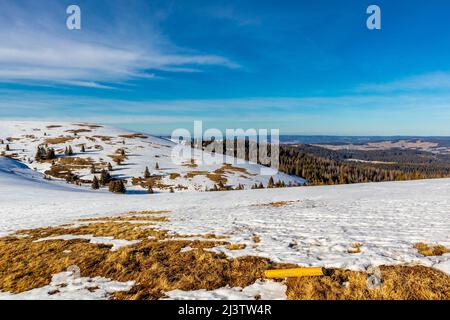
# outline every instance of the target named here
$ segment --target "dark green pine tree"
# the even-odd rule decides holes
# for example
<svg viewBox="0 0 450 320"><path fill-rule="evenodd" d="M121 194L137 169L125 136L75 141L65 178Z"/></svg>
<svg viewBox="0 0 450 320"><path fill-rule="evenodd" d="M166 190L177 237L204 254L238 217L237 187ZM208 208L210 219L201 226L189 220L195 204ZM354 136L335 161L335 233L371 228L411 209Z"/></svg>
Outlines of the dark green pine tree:
<svg viewBox="0 0 450 320"><path fill-rule="evenodd" d="M111 176L109 172L105 170L102 170L100 176L100 183L102 186L106 186L112 180Z"/></svg>
<svg viewBox="0 0 450 320"><path fill-rule="evenodd" d="M116 180L114 181L110 181L109 184L109 191L115 193L125 193L126 191L126 189L123 180Z"/></svg>
<svg viewBox="0 0 450 320"><path fill-rule="evenodd" d="M269 181L268 182L267 188L273 188L274 186L274 181L273 177L270 177Z"/></svg>
<svg viewBox="0 0 450 320"><path fill-rule="evenodd" d="M146 178L146 179L151 177L148 167L146 167L144 173L144 178Z"/></svg>
<svg viewBox="0 0 450 320"><path fill-rule="evenodd" d="M95 175L92 181L92 186L91 184L92 189L96 190L100 188L100 185L98 180L96 176Z"/></svg>

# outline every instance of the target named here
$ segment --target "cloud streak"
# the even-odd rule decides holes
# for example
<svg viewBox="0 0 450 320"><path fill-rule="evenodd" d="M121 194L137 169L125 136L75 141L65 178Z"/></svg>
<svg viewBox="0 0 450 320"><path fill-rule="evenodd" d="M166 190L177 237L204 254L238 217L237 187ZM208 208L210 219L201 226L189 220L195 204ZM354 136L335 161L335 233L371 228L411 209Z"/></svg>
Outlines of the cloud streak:
<svg viewBox="0 0 450 320"><path fill-rule="evenodd" d="M434 91L443 90L450 90L450 73L440 72L434 72L436 73L431 73L409 77L402 79L394 81L383 83L364 84L356 88L356 91L361 92L375 92L379 93L400 92Z"/></svg>
<svg viewBox="0 0 450 320"><path fill-rule="evenodd" d="M176 72L197 72L204 66L219 66L227 68L239 68L238 64L220 56L192 52L175 46L162 33L155 24L143 27L141 21L131 21L139 19L140 15L129 13L125 16L121 16L121 11L114 10L115 19L105 19L108 21L95 21L95 24L83 23L82 30L68 31L62 22L65 18L65 10L57 1L48 1L44 7L32 6L29 1L13 1L0 0L1 9L0 14L0 82L13 83L48 83L108 89L121 82L142 78L152 78L155 71ZM120 33L114 32L125 28L131 29ZM117 21L115 26L109 21Z"/></svg>

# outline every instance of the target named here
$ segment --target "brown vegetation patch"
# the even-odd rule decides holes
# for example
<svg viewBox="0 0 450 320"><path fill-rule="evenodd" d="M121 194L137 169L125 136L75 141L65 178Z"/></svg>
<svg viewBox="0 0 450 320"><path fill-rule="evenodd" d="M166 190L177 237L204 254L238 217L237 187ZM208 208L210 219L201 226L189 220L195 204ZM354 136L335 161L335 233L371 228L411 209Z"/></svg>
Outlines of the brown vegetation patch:
<svg viewBox="0 0 450 320"><path fill-rule="evenodd" d="M44 173L44 174L57 178L64 179L71 174L71 167L62 165L52 165L48 171L47 169Z"/></svg>
<svg viewBox="0 0 450 320"><path fill-rule="evenodd" d="M228 181L228 180L223 174L215 172L217 171L217 170L213 173L208 173L207 176L210 180L217 184L225 185Z"/></svg>
<svg viewBox="0 0 450 320"><path fill-rule="evenodd" d="M361 251L362 244L358 242L353 242L355 243L352 243L351 247L347 249L347 252L350 253L360 253Z"/></svg>
<svg viewBox="0 0 450 320"><path fill-rule="evenodd" d="M103 128L102 127L104 126L92 124L88 124L78 123L79 124L74 124L74 125L82 127L87 127L91 129Z"/></svg>
<svg viewBox="0 0 450 320"><path fill-rule="evenodd" d="M145 135L140 133L135 133L131 134L123 134L118 136L122 138L134 139L139 138L145 139L149 138Z"/></svg>
<svg viewBox="0 0 450 320"><path fill-rule="evenodd" d="M252 241L257 244L261 242L261 238L257 235L255 235L252 237Z"/></svg>
<svg viewBox="0 0 450 320"><path fill-rule="evenodd" d="M114 155L108 155L112 160L118 164L120 164L124 162L124 161L128 159L129 158L125 155L120 154L116 154Z"/></svg>
<svg viewBox="0 0 450 320"><path fill-rule="evenodd" d="M149 178L147 178L137 177L139 178L133 177L131 181L134 186L138 185L145 189L150 188L148 187L153 187L157 186L160 182L159 182L162 178L162 176L157 175Z"/></svg>
<svg viewBox="0 0 450 320"><path fill-rule="evenodd" d="M233 244L235 243L226 245L225 244L225 248L229 250L242 250L246 248L246 245L244 244Z"/></svg>
<svg viewBox="0 0 450 320"><path fill-rule="evenodd" d="M170 176L169 174L170 179L174 180L175 179L181 176L180 175L179 173L170 173Z"/></svg>
<svg viewBox="0 0 450 320"><path fill-rule="evenodd" d="M45 127L48 129L59 128L63 127L60 125L49 125Z"/></svg>
<svg viewBox="0 0 450 320"><path fill-rule="evenodd" d="M70 136L59 136L61 137L49 138L45 139L44 144L60 144L65 143L71 141L72 141L77 138L76 137Z"/></svg>
<svg viewBox="0 0 450 320"><path fill-rule="evenodd" d="M49 284L53 275L66 270L70 266L75 265L80 267L82 277L93 277L100 276L119 281L136 281L135 285L129 292L117 292L112 296L117 299L157 299L164 296L164 292L176 289L189 291L202 289L211 290L227 286L232 287L245 287L262 278L265 270L288 266L272 263L266 258L247 256L239 258L230 258L222 253L217 253L206 250L222 245L231 250L240 250L246 247L241 244L233 244L223 241L174 239L168 238L166 231L152 229L150 224L134 224L125 222L112 222L94 223L78 226L53 227L27 230L16 233L27 237L5 237L0 239L0 291L18 293ZM367 288L367 273L334 269L332 276L292 278L287 280L287 295L289 299L330 299L334 300L353 299L450 299L450 276L442 272L422 266L380 266L382 280L380 288L372 289ZM42 238L66 234L77 235L110 236L116 239L141 240L139 243L123 247L115 251L111 251L111 245L95 244L83 239L34 241ZM211 234L202 237L214 239L222 237ZM197 250L182 251L186 246ZM145 213L163 213L156 211L149 211Z"/></svg>
<svg viewBox="0 0 450 320"><path fill-rule="evenodd" d="M69 157L58 158L58 163L62 164L63 165L70 165L84 167L89 167L93 164L95 164L94 160L91 158L70 157Z"/></svg>
<svg viewBox="0 0 450 320"><path fill-rule="evenodd" d="M20 160L20 158L19 154L15 153L7 153L4 151L2 151L0 155L4 157L13 159L18 160Z"/></svg>
<svg viewBox="0 0 450 320"><path fill-rule="evenodd" d="M362 272L358 272L342 270L335 270L333 276L292 278L287 280L287 293L288 299L299 300L370 300L374 299L405 300L440 299L446 300L450 299L450 276L444 273L434 269L422 266L380 266L382 283L379 288L369 289L367 285L368 274Z"/></svg>
<svg viewBox="0 0 450 320"><path fill-rule="evenodd" d="M166 235L167 231L146 228L152 224L146 223L133 223L125 221L121 222L107 221L105 222L96 222L88 224L85 224L78 226L53 227L23 230L17 233L20 235L27 235L29 238L37 240L37 239L50 237L70 234L71 235L83 235L90 234L97 237L113 237L117 239L130 240L141 240L148 239L148 237L153 237L159 239L163 239Z"/></svg>
<svg viewBox="0 0 450 320"><path fill-rule="evenodd" d="M206 234L202 235L197 235L200 236L206 239L224 239L228 238L228 236L212 234Z"/></svg>
<svg viewBox="0 0 450 320"><path fill-rule="evenodd" d="M110 217L90 218L81 219L78 221L95 221L99 222L104 221L139 221L160 222L167 222L170 220L166 217L150 217L142 215L143 216L124 216Z"/></svg>
<svg viewBox="0 0 450 320"><path fill-rule="evenodd" d="M111 246L88 244L89 240L53 241L33 242L32 239L8 237L9 238L0 238L0 273L0 291L5 291L17 293L48 285L51 281L52 275L64 271L71 265L77 265L87 269L91 265L95 265L105 258L109 251ZM64 254L69 251L70 249L71 254Z"/></svg>
<svg viewBox="0 0 450 320"><path fill-rule="evenodd" d="M295 203L299 202L298 200L296 201L280 201L272 202L264 204L257 204L251 206L260 207L281 207L289 205Z"/></svg>
<svg viewBox="0 0 450 320"><path fill-rule="evenodd" d="M160 239L165 238L165 231L148 228L138 228L134 223L94 223L77 227L60 227L25 230L18 233L29 237L14 237L0 238L0 291L18 293L49 284L53 275L66 270L70 266L75 265L80 267L82 277L93 277L100 276L119 281L135 281L136 285L128 292L114 293L116 299L156 299L164 296L164 292L176 289L187 290L207 289L211 290L226 286L235 287L246 287L262 277L264 270L273 266L268 259L255 257L244 257L236 259L230 259L224 254L204 250L220 245L228 245L228 242L218 241L181 240L166 239L160 242L148 236L155 236ZM50 240L35 242L36 239L64 234L79 235L91 234L95 236L111 236L117 239L141 240L140 243L120 248L116 251L110 251L111 245L92 244L87 240L80 239L72 240ZM182 249L189 246L198 250L181 252Z"/></svg>
<svg viewBox="0 0 450 320"><path fill-rule="evenodd" d="M425 256L440 256L446 253L450 253L450 248L446 248L445 246L441 245L430 245L423 243L417 243L416 245L415 243L415 247L419 252L419 253Z"/></svg>
<svg viewBox="0 0 450 320"><path fill-rule="evenodd" d="M195 161L196 160L192 159L188 162L186 162L182 164L183 166L191 168L197 168L198 166Z"/></svg>
<svg viewBox="0 0 450 320"><path fill-rule="evenodd" d="M352 243L350 248L346 251L349 253L353 254L360 253L361 251L362 244L357 242L353 243Z"/></svg>
<svg viewBox="0 0 450 320"><path fill-rule="evenodd" d="M210 180L216 184L223 185L224 187L228 181L228 179L225 174L228 173L232 173L236 172L245 173L249 175L251 175L245 168L235 167L230 164L224 164L221 168L217 169L212 173L208 173L207 176Z"/></svg>
<svg viewBox="0 0 450 320"><path fill-rule="evenodd" d="M196 176L203 175L207 175L208 173L208 171L192 171L188 172L185 176L185 178L194 178Z"/></svg>
<svg viewBox="0 0 450 320"><path fill-rule="evenodd" d="M161 214L170 213L170 211L166 210L147 210L143 211L132 211L125 214L129 214L132 215L141 214L145 215L150 214Z"/></svg>
<svg viewBox="0 0 450 320"><path fill-rule="evenodd" d="M113 137L109 136L99 135L94 135L93 138L97 138L104 142L109 142L111 141Z"/></svg>
<svg viewBox="0 0 450 320"><path fill-rule="evenodd" d="M246 168L236 167L230 164L226 163L226 165L225 163L221 169L221 170L230 171L238 172L243 173L249 174Z"/></svg>
<svg viewBox="0 0 450 320"><path fill-rule="evenodd" d="M86 129L71 129L69 130L64 131L66 132L76 134L81 133L85 133L92 132L92 130Z"/></svg>

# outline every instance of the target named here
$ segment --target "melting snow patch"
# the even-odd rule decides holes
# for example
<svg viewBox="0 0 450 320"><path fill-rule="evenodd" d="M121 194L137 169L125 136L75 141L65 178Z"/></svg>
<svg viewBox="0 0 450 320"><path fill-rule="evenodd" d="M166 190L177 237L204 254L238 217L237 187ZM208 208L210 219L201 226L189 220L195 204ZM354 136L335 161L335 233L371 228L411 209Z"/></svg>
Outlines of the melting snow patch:
<svg viewBox="0 0 450 320"><path fill-rule="evenodd" d="M103 244L112 245L111 251L115 251L124 246L131 245L135 244L140 242L140 240L129 240L115 239L112 237L96 237L92 235L59 235L61 236L56 236L43 238L35 241L36 242L52 240L68 240L81 239L85 239L90 241L90 243L97 244Z"/></svg>
<svg viewBox="0 0 450 320"><path fill-rule="evenodd" d="M209 291L204 289L192 291L174 290L165 293L169 298L165 299L178 300L253 300L257 299L268 300L286 300L286 290L287 288L285 284L278 282L257 280L254 284L244 288L236 287L233 288L225 287Z"/></svg>
<svg viewBox="0 0 450 320"><path fill-rule="evenodd" d="M432 266L435 268L448 274L450 274L450 252L439 257L435 257L436 262L437 263Z"/></svg>
<svg viewBox="0 0 450 320"><path fill-rule="evenodd" d="M123 282L113 281L109 279L101 277L90 278L86 277L79 277L76 272L66 271L54 275L50 284L46 286L17 294L8 293L4 292L0 292L0 300L76 300L107 300L111 294L118 291L127 291L131 289L134 284L134 281Z"/></svg>
<svg viewBox="0 0 450 320"><path fill-rule="evenodd" d="M182 252L180 253L187 252L194 250L195 249L189 246L187 246L183 248L179 251Z"/></svg>

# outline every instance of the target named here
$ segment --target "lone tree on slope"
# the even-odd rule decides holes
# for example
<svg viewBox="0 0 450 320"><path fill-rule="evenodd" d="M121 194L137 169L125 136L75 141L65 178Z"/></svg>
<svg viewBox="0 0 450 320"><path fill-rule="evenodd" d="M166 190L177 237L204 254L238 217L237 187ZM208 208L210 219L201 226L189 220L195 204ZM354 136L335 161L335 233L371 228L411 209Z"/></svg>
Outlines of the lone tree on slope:
<svg viewBox="0 0 450 320"><path fill-rule="evenodd" d="M100 185L98 180L96 176L94 176L91 187L92 187L92 189L96 190L100 188Z"/></svg>
<svg viewBox="0 0 450 320"><path fill-rule="evenodd" d="M151 175L150 174L148 167L146 167L145 170L144 174L144 178L150 178Z"/></svg>

